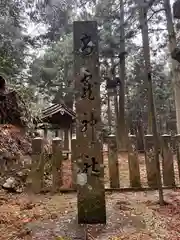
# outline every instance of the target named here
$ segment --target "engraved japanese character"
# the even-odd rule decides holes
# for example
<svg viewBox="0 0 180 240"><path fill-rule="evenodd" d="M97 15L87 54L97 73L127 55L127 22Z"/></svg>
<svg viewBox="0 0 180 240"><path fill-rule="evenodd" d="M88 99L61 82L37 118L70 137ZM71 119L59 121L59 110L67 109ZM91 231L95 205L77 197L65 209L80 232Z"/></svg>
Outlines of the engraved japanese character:
<svg viewBox="0 0 180 240"><path fill-rule="evenodd" d="M87 35L88 34L83 34L83 36L81 38L81 45L80 52L87 56L91 54L93 51L94 45L92 41L91 40L91 36Z"/></svg>

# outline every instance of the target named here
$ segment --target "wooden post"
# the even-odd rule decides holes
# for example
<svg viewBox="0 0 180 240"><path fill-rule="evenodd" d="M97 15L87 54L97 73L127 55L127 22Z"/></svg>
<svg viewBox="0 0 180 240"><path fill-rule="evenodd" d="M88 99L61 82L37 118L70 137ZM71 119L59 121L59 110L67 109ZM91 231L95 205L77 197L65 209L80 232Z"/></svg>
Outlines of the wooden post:
<svg viewBox="0 0 180 240"><path fill-rule="evenodd" d="M71 142L72 136L72 132L71 127L68 131L68 140L69 144L68 148L69 146L69 150L71 153Z"/></svg>
<svg viewBox="0 0 180 240"><path fill-rule="evenodd" d="M42 190L43 186L44 176L44 162L43 145L43 139L39 137L35 138L34 138L32 142L32 167L31 171L32 185L32 191L36 193L38 193Z"/></svg>
<svg viewBox="0 0 180 240"><path fill-rule="evenodd" d="M174 168L173 161L173 155L172 148L171 135L167 135L165 134L163 135L162 136L162 160L163 178L163 182L165 186L175 186Z"/></svg>
<svg viewBox="0 0 180 240"><path fill-rule="evenodd" d="M180 181L180 134L179 134L175 136L176 149L177 163L178 167L179 179Z"/></svg>
<svg viewBox="0 0 180 240"><path fill-rule="evenodd" d="M72 149L71 150L72 154L71 157L71 161L72 177L72 187L73 189L77 189L77 164L76 162L77 158L76 160L77 153L76 149L77 147L77 143L76 139L72 139L71 144Z"/></svg>
<svg viewBox="0 0 180 240"><path fill-rule="evenodd" d="M68 151L69 149L69 130L68 129L64 129L64 150Z"/></svg>
<svg viewBox="0 0 180 240"><path fill-rule="evenodd" d="M57 129L55 129L55 138L58 138L59 136L59 130Z"/></svg>
<svg viewBox="0 0 180 240"><path fill-rule="evenodd" d="M48 129L46 127L44 130L44 138L47 139Z"/></svg>
<svg viewBox="0 0 180 240"><path fill-rule="evenodd" d="M76 98L76 108L77 120L76 129L77 147L76 149L78 154L77 159L79 170L77 176L78 204L78 222L87 224L106 223L105 191L104 186L104 176L103 153L101 123L101 117L100 88L99 65L98 47L97 24L95 21L85 21L81 22L74 22L74 57Z"/></svg>
<svg viewBox="0 0 180 240"><path fill-rule="evenodd" d="M131 187L137 187L137 188L141 187L140 174L139 164L137 148L137 140L135 135L129 135L128 153L129 172L130 178L130 183Z"/></svg>
<svg viewBox="0 0 180 240"><path fill-rule="evenodd" d="M157 171L155 159L155 151L154 146L153 135L152 135L148 134L150 135L145 135L145 160L146 164L147 178L149 187L158 187L157 178Z"/></svg>
<svg viewBox="0 0 180 240"><path fill-rule="evenodd" d="M111 188L118 188L120 187L119 178L119 171L118 156L118 152L116 138L115 136L109 136L108 139L108 165L109 169L110 185Z"/></svg>
<svg viewBox="0 0 180 240"><path fill-rule="evenodd" d="M62 140L59 138L54 138L52 141L52 150L53 154L52 159L52 171L53 183L52 190L53 192L57 192L59 190L63 183L62 180L62 162L63 158L62 153Z"/></svg>

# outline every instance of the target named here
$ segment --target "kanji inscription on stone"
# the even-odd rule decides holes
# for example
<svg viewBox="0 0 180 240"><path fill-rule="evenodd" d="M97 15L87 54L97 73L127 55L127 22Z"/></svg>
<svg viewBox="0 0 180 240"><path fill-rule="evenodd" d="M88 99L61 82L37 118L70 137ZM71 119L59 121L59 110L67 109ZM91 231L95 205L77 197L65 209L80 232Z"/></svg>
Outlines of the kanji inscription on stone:
<svg viewBox="0 0 180 240"><path fill-rule="evenodd" d="M76 105L77 124L76 125L76 134L77 146L76 144L77 157L76 161L78 166L77 179L82 182L77 181L78 203L78 222L89 224L106 223L105 191L104 186L104 173L102 148L101 129L101 116L100 93L99 61L98 52L98 46L97 23L94 21L86 21L80 22L74 22L74 69L75 73Z"/></svg>

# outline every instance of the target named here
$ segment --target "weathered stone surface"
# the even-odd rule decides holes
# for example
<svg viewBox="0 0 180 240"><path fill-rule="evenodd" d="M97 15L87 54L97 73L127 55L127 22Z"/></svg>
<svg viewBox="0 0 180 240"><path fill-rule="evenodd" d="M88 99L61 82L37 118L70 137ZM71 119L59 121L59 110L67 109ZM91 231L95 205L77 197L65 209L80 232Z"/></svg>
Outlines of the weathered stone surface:
<svg viewBox="0 0 180 240"><path fill-rule="evenodd" d="M145 135L145 160L146 166L147 178L149 187L156 187L158 186L157 179L157 171L156 164L154 143L153 139L153 135Z"/></svg>
<svg viewBox="0 0 180 240"><path fill-rule="evenodd" d="M171 57L175 60L179 62L180 62L180 49L179 48L175 48L171 54Z"/></svg>
<svg viewBox="0 0 180 240"><path fill-rule="evenodd" d="M2 188L10 192L15 192L19 193L23 192L23 187L21 183L22 182L20 182L16 179L13 177L9 177L2 186Z"/></svg>
<svg viewBox="0 0 180 240"><path fill-rule="evenodd" d="M174 18L180 19L180 0L176 0L173 5L173 14Z"/></svg>
<svg viewBox="0 0 180 240"><path fill-rule="evenodd" d="M16 182L16 181L14 177L10 177L10 179L9 177L3 185L3 188L7 189L14 188L15 188Z"/></svg>
<svg viewBox="0 0 180 240"><path fill-rule="evenodd" d="M109 169L110 185L111 188L118 188L120 187L119 178L119 173L118 156L118 151L117 147L116 138L115 136L109 136L108 139L108 165Z"/></svg>
<svg viewBox="0 0 180 240"><path fill-rule="evenodd" d="M104 177L103 157L102 152L101 120L100 89L99 64L97 27L97 23L93 21L88 21L86 22L74 22L74 59L76 98L76 112L77 116L76 133L76 159L78 171L78 174L83 174L87 175L87 181L84 181L84 185L82 187L82 181L77 184L78 196L78 223L105 223L106 221L105 194L103 176ZM82 180L82 175L76 178Z"/></svg>
<svg viewBox="0 0 180 240"><path fill-rule="evenodd" d="M139 162L137 148L137 143L136 136L132 135L130 135L129 138L128 155L129 172L130 178L130 183L131 187L141 187L140 172L139 166Z"/></svg>
<svg viewBox="0 0 180 240"><path fill-rule="evenodd" d="M52 182L52 191L55 192L59 190L62 185L62 158L63 160L62 151L62 142L60 138L55 138L54 140L53 138L52 145L53 152L52 163L52 173L53 177Z"/></svg>
<svg viewBox="0 0 180 240"><path fill-rule="evenodd" d="M171 187L175 186L174 168L173 159L172 139L170 135L162 135L162 152L163 150L162 158L162 162L163 178L163 182L165 186L171 186Z"/></svg>

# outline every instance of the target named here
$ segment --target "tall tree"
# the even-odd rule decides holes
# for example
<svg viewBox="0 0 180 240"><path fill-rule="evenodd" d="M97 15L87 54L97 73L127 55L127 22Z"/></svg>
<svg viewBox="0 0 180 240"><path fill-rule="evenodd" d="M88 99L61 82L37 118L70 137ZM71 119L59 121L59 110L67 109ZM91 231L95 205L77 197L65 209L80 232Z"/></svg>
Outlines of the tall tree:
<svg viewBox="0 0 180 240"><path fill-rule="evenodd" d="M147 16L148 6L145 5L145 0L142 5L140 3L139 6L139 16L142 35L143 49L144 56L145 74L145 79L147 87L148 95L148 115L149 113L148 120L148 133L153 134L154 144L154 156L156 167L157 180L159 191L159 197L160 205L163 205L164 203L162 186L160 170L159 155L159 139L157 127L156 117L154 99L153 95L152 76L152 72L150 58L150 49L149 44L148 27Z"/></svg>
<svg viewBox="0 0 180 240"><path fill-rule="evenodd" d="M172 82L174 91L176 110L176 115L177 133L180 134L180 76L179 63L175 60L171 58L171 64ZM164 5L167 23L167 27L169 40L169 50L171 54L173 51L177 46L176 39L176 35L174 30L174 26L173 22L171 9L170 2L169 0L164 0Z"/></svg>
<svg viewBox="0 0 180 240"><path fill-rule="evenodd" d="M120 72L120 78L121 84L119 90L119 100L118 123L118 133L119 149L123 150L127 150L127 130L125 118L125 76L126 72L125 67L125 32L124 27L125 23L124 16L124 1L122 0L120 0L120 64L119 68Z"/></svg>

